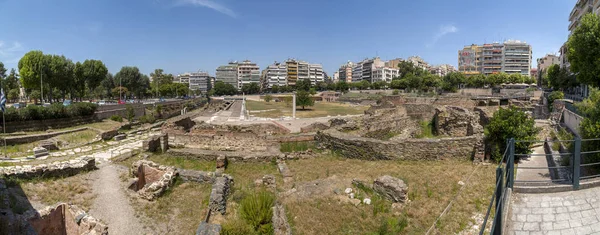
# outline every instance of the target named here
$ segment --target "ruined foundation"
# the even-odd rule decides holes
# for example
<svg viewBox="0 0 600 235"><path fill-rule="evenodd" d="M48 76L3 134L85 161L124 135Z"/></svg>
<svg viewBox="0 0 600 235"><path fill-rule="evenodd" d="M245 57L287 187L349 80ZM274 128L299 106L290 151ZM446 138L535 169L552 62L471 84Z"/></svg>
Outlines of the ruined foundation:
<svg viewBox="0 0 600 235"><path fill-rule="evenodd" d="M178 173L176 171L173 167L162 166L153 162L144 160L141 160L134 163L131 169L132 176L138 177L130 184L130 189L136 191L139 197L148 200L154 200L164 193L173 183Z"/></svg>
<svg viewBox="0 0 600 235"><path fill-rule="evenodd" d="M27 220L37 234L73 235L88 234L97 234L108 235L108 227L101 222L91 216L87 215L84 211L74 206L61 203L54 207L50 207L41 211L34 217Z"/></svg>

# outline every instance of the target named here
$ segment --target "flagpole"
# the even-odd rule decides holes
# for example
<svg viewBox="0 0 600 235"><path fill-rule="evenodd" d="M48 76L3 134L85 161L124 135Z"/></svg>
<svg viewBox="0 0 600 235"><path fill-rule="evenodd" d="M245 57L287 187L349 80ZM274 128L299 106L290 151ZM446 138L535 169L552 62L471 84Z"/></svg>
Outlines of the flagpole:
<svg viewBox="0 0 600 235"><path fill-rule="evenodd" d="M6 150L7 144L6 139L6 135L5 118L5 113L3 110L2 114L3 118L3 128L4 138L3 136L4 144L4 152L5 158L9 158L8 157Z"/></svg>

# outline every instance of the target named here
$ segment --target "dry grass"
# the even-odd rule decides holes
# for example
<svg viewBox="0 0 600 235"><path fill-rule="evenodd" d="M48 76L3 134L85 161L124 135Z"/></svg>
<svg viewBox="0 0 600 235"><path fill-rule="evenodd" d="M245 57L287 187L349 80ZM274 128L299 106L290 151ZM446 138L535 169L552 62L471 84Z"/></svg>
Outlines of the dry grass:
<svg viewBox="0 0 600 235"><path fill-rule="evenodd" d="M90 179L90 173L85 173L83 174L79 174L75 176L55 179L49 179L25 181L21 182L20 185L24 192L31 201L37 201L45 205L53 205L59 202L71 203L79 206L86 211L87 211L91 208L95 195L92 190L92 179Z"/></svg>
<svg viewBox="0 0 600 235"><path fill-rule="evenodd" d="M92 141L98 134L98 132L91 130L84 130L82 131L74 132L53 137L53 138L62 141L64 145L58 147L62 149L66 149L83 146L88 143ZM0 149L1 153L6 153L9 157L13 158L20 157L24 157L28 155L33 155L33 148L39 145L40 141L35 141L35 142L23 144L12 145L6 146L6 150L5 152L3 145Z"/></svg>
<svg viewBox="0 0 600 235"><path fill-rule="evenodd" d="M225 171L226 174L233 176L234 180L233 191L250 191L255 188L254 183L255 180L261 178L266 174L270 174L276 177L277 183L279 187L283 181L281 176L278 172L276 165L274 163L266 162L261 163L239 162L229 162L227 169Z"/></svg>
<svg viewBox="0 0 600 235"><path fill-rule="evenodd" d="M306 110L301 110L299 106L296 113L296 117L303 118L321 117L343 115L352 115L363 114L365 110L369 108L368 106L362 106L339 103L327 102L315 102L315 106L306 107ZM263 112L254 112L250 114L259 117L276 118L284 116L292 116L292 110L291 105L289 106L284 102L274 102L252 101L246 101L247 110L252 111L268 110Z"/></svg>
<svg viewBox="0 0 600 235"><path fill-rule="evenodd" d="M424 234L460 189L459 181L465 182L472 172L476 172L461 195L453 205L449 213L440 220L436 227L438 234L451 234L464 230L474 213L485 213L485 206L493 190L495 172L493 166L476 166L467 161L368 161L326 157L321 158L293 161L288 161L288 166L295 174L296 184L313 180L326 178L331 175L335 175L347 181L347 186L350 187L352 178L358 178L370 183L376 178L386 174L403 179L409 186L409 198L411 202L402 209L401 214L407 217L408 224L403 233L410 234ZM295 234L312 234L316 233L329 234L367 234L377 232L383 220L388 218L395 217L391 212L384 212L373 215L374 205L360 205L356 207L345 204L340 204L333 199L323 198L315 198L308 200L285 203L293 220Z"/></svg>
<svg viewBox="0 0 600 235"><path fill-rule="evenodd" d="M132 204L138 213L143 213L139 218L146 221L142 222L148 225L159 234L195 234L197 227L203 220L206 215L208 208L208 202L211 190L211 184L200 184L187 182L183 183L178 182L163 195L153 202L144 201L139 199L132 199ZM165 227L152 227L158 224L164 224Z"/></svg>
<svg viewBox="0 0 600 235"><path fill-rule="evenodd" d="M96 131L91 130L87 130L83 131L77 132L61 135L54 138L62 141L65 142L67 148L73 147L76 146L80 146L92 141L98 134Z"/></svg>

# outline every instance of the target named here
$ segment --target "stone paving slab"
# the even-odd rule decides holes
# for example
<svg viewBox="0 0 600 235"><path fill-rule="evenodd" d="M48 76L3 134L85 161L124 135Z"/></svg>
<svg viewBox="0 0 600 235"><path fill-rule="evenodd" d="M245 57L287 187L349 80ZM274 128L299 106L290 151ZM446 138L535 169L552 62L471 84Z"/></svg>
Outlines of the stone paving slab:
<svg viewBox="0 0 600 235"><path fill-rule="evenodd" d="M512 212L509 218L509 231L507 234L573 234L596 234L600 235L600 188L593 188L576 191L546 194L513 194L512 201Z"/></svg>

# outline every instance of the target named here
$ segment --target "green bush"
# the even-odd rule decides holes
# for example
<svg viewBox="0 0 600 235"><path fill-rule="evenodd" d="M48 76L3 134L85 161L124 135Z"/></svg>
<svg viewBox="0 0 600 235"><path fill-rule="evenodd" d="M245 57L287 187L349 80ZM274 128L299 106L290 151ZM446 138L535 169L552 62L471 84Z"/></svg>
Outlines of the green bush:
<svg viewBox="0 0 600 235"><path fill-rule="evenodd" d="M564 93L561 91L552 91L548 96L548 105L551 110L552 108L553 102L558 99L564 99Z"/></svg>
<svg viewBox="0 0 600 235"><path fill-rule="evenodd" d="M407 217L404 215L399 218L391 218L383 219L379 228L376 234L381 235L401 234L403 231L408 225L408 221Z"/></svg>
<svg viewBox="0 0 600 235"><path fill-rule="evenodd" d="M126 106L126 117L129 122L133 121L133 119L135 116L135 111L132 105L128 104Z"/></svg>
<svg viewBox="0 0 600 235"><path fill-rule="evenodd" d="M484 132L489 144L493 148L492 157L494 160L499 161L504 157L502 155L507 147L507 139L514 138L515 140L526 141L531 141L535 140L540 128L535 127L535 123L534 119L515 107L504 109L500 109L494 114L489 123L485 128ZM530 147L532 142L517 142L515 145L515 153L520 154L527 154L531 152Z"/></svg>
<svg viewBox="0 0 600 235"><path fill-rule="evenodd" d="M244 221L238 218L230 220L229 220L222 224L222 227L221 234L226 235L249 235L256 234L256 233L249 224L248 224Z"/></svg>
<svg viewBox="0 0 600 235"><path fill-rule="evenodd" d="M394 95L398 95L399 94L399 90L398 89L394 89L392 93Z"/></svg>
<svg viewBox="0 0 600 235"><path fill-rule="evenodd" d="M421 132L415 137L418 138L431 138L435 137L435 135L433 129L433 121L420 121L419 123Z"/></svg>
<svg viewBox="0 0 600 235"><path fill-rule="evenodd" d="M119 115L114 115L109 118L114 121L121 122L123 121L123 118Z"/></svg>
<svg viewBox="0 0 600 235"><path fill-rule="evenodd" d="M273 230L271 221L273 213L271 208L275 205L275 197L270 193L266 191L259 191L248 196L241 201L240 215L254 230L260 234L272 234L272 230Z"/></svg>
<svg viewBox="0 0 600 235"><path fill-rule="evenodd" d="M151 124L155 122L156 120L154 116L152 115L147 114L139 118L140 123L147 123Z"/></svg>
<svg viewBox="0 0 600 235"><path fill-rule="evenodd" d="M65 108L61 103L55 103L47 107L35 105L30 105L24 108L18 109L12 108L8 108L5 113L5 117L7 122L16 121L39 120L55 119L75 117L84 116L89 116L94 114L97 108L97 105L92 103L75 103Z"/></svg>

